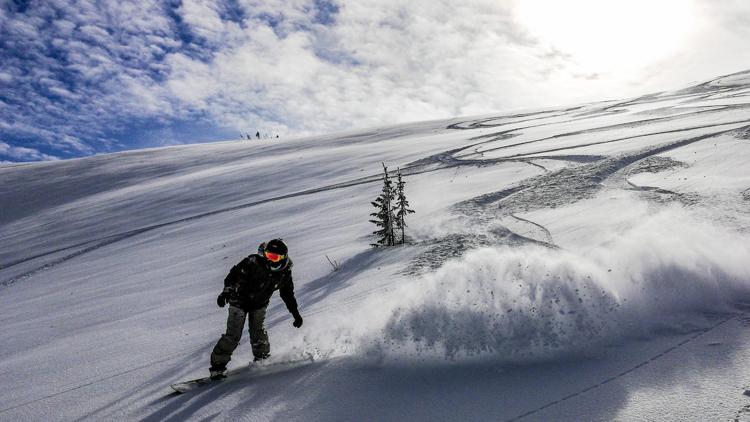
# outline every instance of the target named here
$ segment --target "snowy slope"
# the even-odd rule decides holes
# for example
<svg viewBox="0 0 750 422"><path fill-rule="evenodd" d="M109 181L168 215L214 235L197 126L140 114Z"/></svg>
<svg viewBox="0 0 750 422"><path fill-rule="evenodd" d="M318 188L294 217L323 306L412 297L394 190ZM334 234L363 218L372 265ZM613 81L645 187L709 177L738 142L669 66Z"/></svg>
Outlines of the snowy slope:
<svg viewBox="0 0 750 422"><path fill-rule="evenodd" d="M750 398L741 394L750 377L750 242L750 71L678 91L572 107L411 124L307 139L247 141L136 151L67 161L0 166L0 420L459 420L750 420ZM262 241L279 235L289 243L295 263L295 289L306 324L297 331L279 298L272 299L267 321L274 355L270 365L183 397L170 395L169 383L205 375L210 351L224 327L227 312L214 304L226 271ZM411 245L371 250L370 202L378 193L381 161L406 173L407 193L416 213L410 220ZM247 365L251 352L245 337L229 367ZM333 273L325 255L342 263ZM308 357L312 362L289 365L280 363Z"/></svg>

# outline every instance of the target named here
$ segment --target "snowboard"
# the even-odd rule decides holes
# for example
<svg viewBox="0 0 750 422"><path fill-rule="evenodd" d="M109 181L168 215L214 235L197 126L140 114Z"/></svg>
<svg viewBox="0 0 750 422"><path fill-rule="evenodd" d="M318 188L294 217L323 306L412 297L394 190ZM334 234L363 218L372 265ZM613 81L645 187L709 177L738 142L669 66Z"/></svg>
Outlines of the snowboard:
<svg viewBox="0 0 750 422"><path fill-rule="evenodd" d="M304 364L313 363L315 359L310 355L287 360L256 363L251 363L250 365L237 368L227 371L224 378L213 380L209 376L186 381L170 384L170 386L177 394L183 394L206 386L218 384L232 378L237 378L243 375L254 375L267 374L293 368Z"/></svg>
<svg viewBox="0 0 750 422"><path fill-rule="evenodd" d="M209 377L204 377L182 382L170 384L170 387L176 392L182 394L193 390L208 384L221 382L230 377L244 372L248 372L248 368L237 368L227 372L225 378L213 379Z"/></svg>

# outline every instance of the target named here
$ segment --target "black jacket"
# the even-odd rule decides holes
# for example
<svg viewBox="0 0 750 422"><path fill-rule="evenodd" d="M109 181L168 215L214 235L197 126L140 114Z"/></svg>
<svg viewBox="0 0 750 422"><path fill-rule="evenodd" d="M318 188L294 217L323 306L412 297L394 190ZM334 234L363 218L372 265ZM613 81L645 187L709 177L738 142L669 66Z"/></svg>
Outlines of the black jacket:
<svg viewBox="0 0 750 422"><path fill-rule="evenodd" d="M231 269L224 281L224 286L233 289L229 299L229 303L239 307L247 312L260 309L267 306L274 291L279 290L281 297L290 313L295 317L299 316L296 300L294 296L294 288L291 270L293 265L291 259L287 258L286 266L282 269L277 271L272 271L266 259L256 254L253 254L245 258Z"/></svg>

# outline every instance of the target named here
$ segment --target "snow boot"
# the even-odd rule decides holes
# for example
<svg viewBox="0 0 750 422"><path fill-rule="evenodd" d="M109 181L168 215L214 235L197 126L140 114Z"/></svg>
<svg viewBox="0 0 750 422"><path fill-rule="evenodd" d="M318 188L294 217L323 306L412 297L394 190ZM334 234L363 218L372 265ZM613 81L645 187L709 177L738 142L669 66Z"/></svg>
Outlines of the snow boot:
<svg viewBox="0 0 750 422"><path fill-rule="evenodd" d="M210 378L213 380L218 380L226 378L226 367L215 367L213 366L209 368L210 374Z"/></svg>
<svg viewBox="0 0 750 422"><path fill-rule="evenodd" d="M270 357L270 353L265 353L255 356L254 357L253 362L261 362L269 358Z"/></svg>

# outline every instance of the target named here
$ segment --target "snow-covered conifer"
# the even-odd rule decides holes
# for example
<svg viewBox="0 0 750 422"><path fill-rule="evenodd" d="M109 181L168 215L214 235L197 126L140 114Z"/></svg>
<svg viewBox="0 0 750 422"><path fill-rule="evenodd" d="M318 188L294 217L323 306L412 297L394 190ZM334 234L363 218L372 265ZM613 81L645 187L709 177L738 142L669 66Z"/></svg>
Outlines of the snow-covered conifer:
<svg viewBox="0 0 750 422"><path fill-rule="evenodd" d="M377 237L377 241L371 245L375 247L382 246L391 246L395 244L394 223L395 218L393 214L393 204L395 197L395 192L391 181L388 175L388 169L383 162L384 175L383 173L383 187L380 195L371 204L378 210L370 214L375 219L369 220L379 228L372 233Z"/></svg>
<svg viewBox="0 0 750 422"><path fill-rule="evenodd" d="M400 240L397 242L401 244L405 243L405 229L407 225L404 218L409 214L415 213L415 211L409 208L409 203L406 198L404 188L406 183L403 180L399 168L397 171L397 179L395 195L394 215L395 219L395 225L397 230L400 231Z"/></svg>

